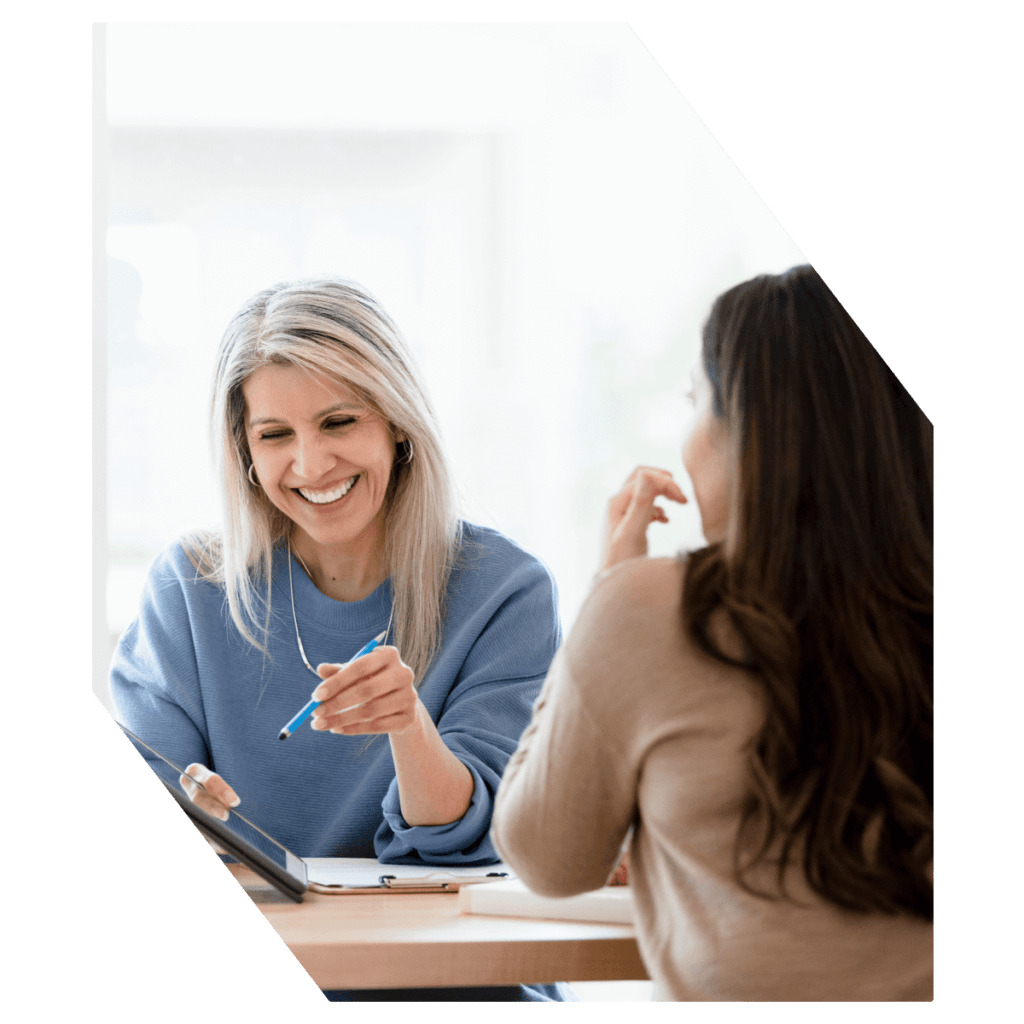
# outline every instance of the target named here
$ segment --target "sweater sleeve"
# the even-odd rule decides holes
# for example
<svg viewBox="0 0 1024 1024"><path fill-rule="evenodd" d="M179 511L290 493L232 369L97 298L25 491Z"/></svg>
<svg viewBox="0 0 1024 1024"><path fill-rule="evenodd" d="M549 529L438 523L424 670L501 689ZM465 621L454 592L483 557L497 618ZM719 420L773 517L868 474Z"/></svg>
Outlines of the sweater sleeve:
<svg viewBox="0 0 1024 1024"><path fill-rule="evenodd" d="M131 624L120 639L111 667L110 687L119 720L130 730L181 768L193 762L211 764L193 637L180 568L174 561L187 558L179 548L158 558L151 569L141 601L139 617ZM153 757L142 751L149 761Z"/></svg>
<svg viewBox="0 0 1024 1024"><path fill-rule="evenodd" d="M637 710L643 699L645 664L635 658L628 642L638 612L629 594L603 582L584 605L569 639L555 658L527 728L505 774L495 805L492 838L500 855L532 890L544 895L567 896L602 887L616 867L623 842L635 818L643 743L638 735Z"/></svg>
<svg viewBox="0 0 1024 1024"><path fill-rule="evenodd" d="M397 782L392 783L382 803L384 820L375 837L375 849L380 861L423 860L440 864L467 865L492 863L499 858L489 837L494 798L506 766L530 718L531 710L560 639L555 588L547 569L532 559L516 567L484 601L478 591L469 597L480 602L469 616L453 624L440 660L464 657L454 683L437 712L427 705L446 745L468 768L475 783L470 805L462 819L441 826L409 826L401 815Z"/></svg>
<svg viewBox="0 0 1024 1024"><path fill-rule="evenodd" d="M566 896L601 888L616 867L623 842L634 819L636 780L625 753L599 727L573 678L564 652L558 653L534 710L534 717L508 767L495 803L492 839L500 855L532 891L551 896Z"/></svg>

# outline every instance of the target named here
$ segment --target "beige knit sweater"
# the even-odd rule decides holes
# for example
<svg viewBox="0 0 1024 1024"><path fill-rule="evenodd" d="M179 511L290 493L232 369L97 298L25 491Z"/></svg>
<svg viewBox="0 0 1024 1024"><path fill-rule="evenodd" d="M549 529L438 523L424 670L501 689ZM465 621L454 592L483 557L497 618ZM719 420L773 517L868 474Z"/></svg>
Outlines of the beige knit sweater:
<svg viewBox="0 0 1024 1024"><path fill-rule="evenodd" d="M742 747L757 729L763 714L762 696L752 676L709 657L686 638L680 622L681 565L674 559L636 559L614 568L597 583L551 668L528 727L505 773L495 805L492 836L501 854L530 888L547 895L569 895L601 887L616 866L622 842L633 824L629 879L634 892L639 946L659 998L683 1000L931 1000L933 925L914 917L848 913L813 894L798 867L790 864L785 883L794 900L772 901L745 893L732 876L732 851L747 781ZM758 886L775 892L771 862L752 878ZM718 622L716 639L728 647L735 642Z"/></svg>

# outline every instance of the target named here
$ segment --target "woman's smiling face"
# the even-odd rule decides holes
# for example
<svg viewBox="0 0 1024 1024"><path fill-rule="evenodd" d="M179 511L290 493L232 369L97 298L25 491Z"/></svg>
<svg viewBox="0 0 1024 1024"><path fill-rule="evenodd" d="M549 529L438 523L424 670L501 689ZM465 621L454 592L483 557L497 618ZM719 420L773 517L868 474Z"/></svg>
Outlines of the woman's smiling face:
<svg viewBox="0 0 1024 1024"><path fill-rule="evenodd" d="M270 364L252 373L241 386L245 404L245 424L256 478L272 503L316 546L355 555L372 549L383 536L384 503L395 455L395 440L387 422L341 384L294 366Z"/></svg>

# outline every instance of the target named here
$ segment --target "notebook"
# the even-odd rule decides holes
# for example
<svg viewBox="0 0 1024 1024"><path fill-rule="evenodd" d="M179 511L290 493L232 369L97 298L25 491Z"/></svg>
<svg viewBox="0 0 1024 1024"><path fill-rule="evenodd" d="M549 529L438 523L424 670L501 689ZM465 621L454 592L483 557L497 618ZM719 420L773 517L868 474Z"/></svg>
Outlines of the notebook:
<svg viewBox="0 0 1024 1024"><path fill-rule="evenodd" d="M466 887L458 893L459 912L485 915L542 918L600 923L633 924L633 904L630 887L626 885L608 886L591 892L563 898L552 898L539 895L529 890L522 881L515 878Z"/></svg>

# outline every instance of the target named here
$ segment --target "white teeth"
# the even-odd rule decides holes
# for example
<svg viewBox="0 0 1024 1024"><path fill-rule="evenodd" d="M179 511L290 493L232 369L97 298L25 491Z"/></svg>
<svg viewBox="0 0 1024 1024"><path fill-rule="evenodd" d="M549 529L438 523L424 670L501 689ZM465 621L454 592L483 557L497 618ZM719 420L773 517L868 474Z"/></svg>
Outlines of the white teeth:
<svg viewBox="0 0 1024 1024"><path fill-rule="evenodd" d="M358 476L354 476L335 489L324 492L316 492L299 488L298 491L305 499L315 504L326 504L337 500L346 495L358 478Z"/></svg>

